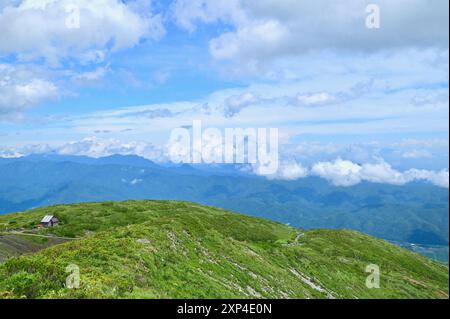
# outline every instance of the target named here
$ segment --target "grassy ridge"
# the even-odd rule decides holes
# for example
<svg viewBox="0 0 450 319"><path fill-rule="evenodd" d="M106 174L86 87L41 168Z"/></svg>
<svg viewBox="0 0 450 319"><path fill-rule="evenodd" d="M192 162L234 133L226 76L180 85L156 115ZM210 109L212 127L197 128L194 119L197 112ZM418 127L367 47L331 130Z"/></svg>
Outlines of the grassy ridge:
<svg viewBox="0 0 450 319"><path fill-rule="evenodd" d="M39 209L23 213L0 216L0 230L31 229L44 214L56 214L61 220L61 226L41 231L64 237L79 237L80 239L51 247L37 253L11 258L0 265L0 296L7 298L27 297L32 298L448 298L448 267L383 241L353 231L341 230L319 230L303 231L270 221L185 202L159 201L128 201L57 206ZM369 290L365 284L367 274L364 270L368 264L377 264L381 271L381 288ZM80 270L80 289L65 289L66 268L70 264L76 264Z"/></svg>

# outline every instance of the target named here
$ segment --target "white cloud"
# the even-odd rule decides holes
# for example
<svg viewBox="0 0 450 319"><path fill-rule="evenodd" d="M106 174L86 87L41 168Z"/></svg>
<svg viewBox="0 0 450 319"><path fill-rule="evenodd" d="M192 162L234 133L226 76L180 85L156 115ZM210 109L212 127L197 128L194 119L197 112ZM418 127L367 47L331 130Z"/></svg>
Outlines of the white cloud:
<svg viewBox="0 0 450 319"><path fill-rule="evenodd" d="M252 164L251 169L254 174L264 176L269 179L292 181L311 176L316 176L326 179L336 186L348 187L359 184L364 181L368 182L395 185L402 185L416 181L425 181L440 187L449 188L449 173L448 169L438 171L412 168L407 170L401 171L395 169L388 163L381 159L376 162L371 162L360 164L339 158L333 161L323 161L317 162L308 167L293 159L288 160L281 158L276 173L268 174L262 171L258 164ZM29 145L21 147L0 148L0 157L9 158L20 157L32 154L41 154L50 153L64 155L79 155L97 158L116 154L127 155L137 155L159 163L169 162L174 160L173 152L178 155L181 162L191 162L189 150L173 149L173 144L168 144L161 148L150 143L133 141L124 142L116 139L107 139L92 137L74 142L67 143L60 146L51 146L44 144ZM206 159L215 159L221 155L216 153L213 146L210 153L206 153ZM211 146L220 145L216 140L207 142Z"/></svg>
<svg viewBox="0 0 450 319"><path fill-rule="evenodd" d="M334 185L339 186L350 186L355 185L361 182L361 178L359 174L362 167L349 161L338 159L334 163L330 162L320 162L314 165L311 170L312 174L330 180Z"/></svg>
<svg viewBox="0 0 450 319"><path fill-rule="evenodd" d="M407 183L416 179L416 177L408 171L402 173L398 171L393 169L389 164L383 161L383 162L373 164L371 163L360 165L361 169L358 173L362 181L368 181L376 183L387 183L397 185L401 185Z"/></svg>
<svg viewBox="0 0 450 319"><path fill-rule="evenodd" d="M326 92L322 92L320 93L316 93L298 94L296 97L296 102L301 105L307 105L307 106L311 105L315 106L316 105L322 105L327 104L334 101L334 100L333 96Z"/></svg>
<svg viewBox="0 0 450 319"><path fill-rule="evenodd" d="M295 180L311 176L317 176L326 179L336 186L347 187L356 185L364 181L368 182L385 184L402 185L415 181L426 181L440 187L449 188L449 174L448 170L435 171L414 169L410 169L403 172L398 171L392 168L391 165L382 160L377 163L371 163L359 164L339 158L331 162L317 162L309 169L294 160L282 161L279 166L277 173L272 175L265 175L268 179L287 180ZM259 174L257 164L253 168L253 172L258 175L264 175Z"/></svg>
<svg viewBox="0 0 450 319"><path fill-rule="evenodd" d="M55 84L45 79L41 78L32 71L24 67L17 67L5 64L0 64L0 119L7 119L19 117L21 112L30 107L48 100L53 99L59 96L59 91Z"/></svg>
<svg viewBox="0 0 450 319"><path fill-rule="evenodd" d="M135 45L143 38L158 38L164 34L161 15L150 15L149 11L137 11L135 7L118 0L79 0L75 2L71 0L24 0L17 4L11 2L4 4L0 8L0 28L2 35L0 39L0 53L15 54L22 59L33 59L44 58L53 63L57 63L62 58L69 57L82 58L83 61L103 59L105 51L127 48ZM66 22L79 12L79 27L68 27ZM74 12L71 8L76 8Z"/></svg>
<svg viewBox="0 0 450 319"><path fill-rule="evenodd" d="M406 177L405 176L406 181L421 180L426 180L434 184L435 185L442 187L449 188L449 171L447 170L443 170L436 172L437 171L422 170L413 169L409 170L404 173Z"/></svg>
<svg viewBox="0 0 450 319"><path fill-rule="evenodd" d="M53 152L53 150L49 145L45 144L29 144L31 145L26 145L22 147L0 147L0 158L16 158L26 156L32 154L42 154L49 153Z"/></svg>
<svg viewBox="0 0 450 319"><path fill-rule="evenodd" d="M449 187L449 174L448 170L443 170L439 172L424 170L411 169L403 172L398 171L394 169L387 163L383 161L376 163L357 164L346 160L338 159L333 162L321 162L314 164L311 170L311 174L324 178L328 180L337 186L352 186L364 181L376 183L384 183L396 185L403 185L410 182L421 180L430 182L441 187Z"/></svg>
<svg viewBox="0 0 450 319"><path fill-rule="evenodd" d="M93 136L77 141L70 142L59 145L51 146L47 144L32 144L19 147L0 147L0 158L14 158L26 156L33 154L56 154L63 155L86 156L94 158L98 158L117 154L122 155L137 155L156 162L167 162L169 158L164 148L156 146L152 143L139 141L131 141L125 142L117 139L109 138L100 138Z"/></svg>
<svg viewBox="0 0 450 319"><path fill-rule="evenodd" d="M210 49L212 56L218 59L232 59L260 61L281 56L294 55L317 49L329 49L371 51L389 48L408 47L448 47L448 1L440 0L431 2L423 0L380 0L373 2L379 5L381 12L381 29L369 29L365 26L367 1L354 0L331 0L305 1L289 0L233 1L177 0L174 5L173 13L176 23L192 32L198 23L225 23L232 27L232 31L226 31L210 41Z"/></svg>
<svg viewBox="0 0 450 319"><path fill-rule="evenodd" d="M241 9L239 0L217 0L213 1L197 0L178 0L173 2L171 10L171 13L176 23L182 27L192 32L196 30L196 24L200 22L203 23L210 23L218 21L227 22L231 22L235 24L241 23L246 19L246 15Z"/></svg>
<svg viewBox="0 0 450 319"><path fill-rule="evenodd" d="M140 179L133 179L130 183L131 185L135 185L140 183L144 180Z"/></svg>
<svg viewBox="0 0 450 319"><path fill-rule="evenodd" d="M413 96L411 100L411 104L418 107L433 106L437 106L441 104L448 104L449 98L448 88L444 88L446 89L435 90L430 92L427 92L427 90L422 90L417 94Z"/></svg>
<svg viewBox="0 0 450 319"><path fill-rule="evenodd" d="M106 67L99 67L91 71L83 72L72 76L72 80L76 82L83 83L94 81L96 81L104 77L109 71L109 66L104 66Z"/></svg>
<svg viewBox="0 0 450 319"><path fill-rule="evenodd" d="M338 104L344 104L363 97L377 90L382 89L381 85L376 84L374 80L359 82L350 87L339 90L327 92L326 91L309 93L299 92L275 96L269 89L258 94L248 91L244 91L238 94L234 94L224 98L224 113L225 117L230 118L239 114L243 109L251 107L259 108L264 107L268 107L272 108L275 106L279 108L284 106L305 107L323 107Z"/></svg>
<svg viewBox="0 0 450 319"><path fill-rule="evenodd" d="M90 137L82 140L68 143L59 147L54 148L54 152L63 155L82 155L97 158L116 154L125 155L138 155L151 160L160 162L161 161L166 161L166 158L162 150L150 143L142 142L125 142L115 139L103 139L95 137Z"/></svg>
<svg viewBox="0 0 450 319"><path fill-rule="evenodd" d="M254 95L255 94L248 92L246 92L239 95L233 95L229 97L225 100L224 113L225 117L231 117L235 115L245 108L255 104L259 102L259 101L258 97Z"/></svg>
<svg viewBox="0 0 450 319"><path fill-rule="evenodd" d="M420 158L430 158L434 156L428 151L426 150L410 150L412 151L407 151L402 154L402 157L405 158L411 159Z"/></svg>
<svg viewBox="0 0 450 319"><path fill-rule="evenodd" d="M376 87L374 79L369 81L359 82L347 89L340 90L336 92L327 92L305 93L298 93L295 98L287 97L286 98L291 104L295 105L308 107L311 106L326 106L334 104L342 103L346 103L357 99L362 97L367 94L376 89L380 90L380 87Z"/></svg>
<svg viewBox="0 0 450 319"><path fill-rule="evenodd" d="M82 71L76 66L104 63L109 52L132 47L144 39L157 39L165 33L161 15L153 13L151 0L136 0L123 2L119 0L36 0L0 1L0 56L5 57L14 64L0 64L0 119L9 121L23 118L24 111L31 107L67 94L72 88L68 87L68 82L84 83L97 81L110 71L109 66L94 67L89 71ZM70 19L79 15L79 26Z"/></svg>
<svg viewBox="0 0 450 319"><path fill-rule="evenodd" d="M280 163L276 174L266 176L268 179L287 180L295 180L309 176L308 175L308 169L304 167L299 163L295 161L291 160L292 161L283 161ZM255 168L254 172L259 175L258 170Z"/></svg>
<svg viewBox="0 0 450 319"><path fill-rule="evenodd" d="M24 156L25 155L21 153L17 150L13 148L3 148L5 149L0 149L0 158L16 158Z"/></svg>
<svg viewBox="0 0 450 319"><path fill-rule="evenodd" d="M260 58L273 56L279 47L284 45L289 39L289 30L279 22L274 20L270 20L245 26L234 32L225 33L216 38L211 40L210 45L210 51L213 57L217 59L231 59L240 56L251 57L257 53Z"/></svg>

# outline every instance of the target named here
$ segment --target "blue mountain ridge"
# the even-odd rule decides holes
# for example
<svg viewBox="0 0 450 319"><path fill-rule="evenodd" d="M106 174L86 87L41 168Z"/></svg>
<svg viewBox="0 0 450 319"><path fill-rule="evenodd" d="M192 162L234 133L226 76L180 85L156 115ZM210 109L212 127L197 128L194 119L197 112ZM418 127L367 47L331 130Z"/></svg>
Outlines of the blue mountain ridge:
<svg viewBox="0 0 450 319"><path fill-rule="evenodd" d="M399 243L432 246L448 246L449 233L448 190L423 182L415 182L400 186L364 182L350 187L335 187L322 178L309 177L293 181L275 181L249 174L240 165L161 165L135 155L116 155L100 158L47 154L11 159L0 159L0 214L56 204L133 199L162 199L185 200L221 207L285 223L302 228L345 228L358 230L377 237Z"/></svg>

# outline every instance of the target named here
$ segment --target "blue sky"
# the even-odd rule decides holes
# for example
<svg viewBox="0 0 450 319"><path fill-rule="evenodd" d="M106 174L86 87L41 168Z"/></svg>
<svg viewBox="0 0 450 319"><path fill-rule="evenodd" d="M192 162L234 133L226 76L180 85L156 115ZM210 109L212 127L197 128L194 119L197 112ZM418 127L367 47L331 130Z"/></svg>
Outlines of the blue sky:
<svg viewBox="0 0 450 319"><path fill-rule="evenodd" d="M101 156L117 153L134 153L158 161L166 160L166 148L170 132L173 128L192 124L193 119L201 119L206 127L275 127L279 129L282 161L289 164L284 175L301 176L298 167L312 167L318 163L332 163L331 169L343 169L336 161L341 159L349 163L385 165L398 172L416 169L443 173L448 185L448 1L402 0L395 1L331 0L306 1L280 0L243 1L239 0L175 0L171 1L65 0L0 0L0 155L18 156L36 152L58 152L66 154ZM367 5L374 3L380 8L380 28L367 29Z"/></svg>

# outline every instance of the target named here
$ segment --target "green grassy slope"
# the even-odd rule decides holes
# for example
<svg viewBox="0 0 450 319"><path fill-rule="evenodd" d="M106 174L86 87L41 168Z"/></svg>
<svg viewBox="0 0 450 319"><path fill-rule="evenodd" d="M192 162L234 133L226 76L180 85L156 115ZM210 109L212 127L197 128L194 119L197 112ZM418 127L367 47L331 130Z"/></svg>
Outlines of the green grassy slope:
<svg viewBox="0 0 450 319"><path fill-rule="evenodd" d="M6 232L16 229L30 230L46 214L56 214L61 221L61 225L55 228L42 230L41 234L80 238L35 253L11 258L0 265L0 297L7 298L27 297L32 298L268 298L448 298L448 267L388 243L357 232L345 230L319 230L303 231L273 222L187 202L157 201L128 201L124 202L68 205L37 209L29 212L0 216L0 231ZM364 271L368 264L377 264L381 270L380 289L368 289L365 284L368 274ZM80 270L80 289L69 289L64 287L67 274L64 269L70 264L76 264Z"/></svg>

